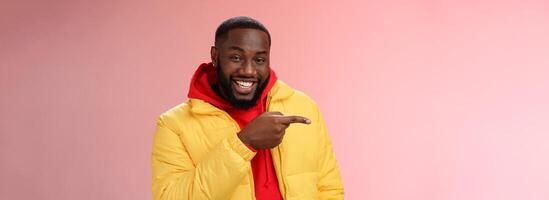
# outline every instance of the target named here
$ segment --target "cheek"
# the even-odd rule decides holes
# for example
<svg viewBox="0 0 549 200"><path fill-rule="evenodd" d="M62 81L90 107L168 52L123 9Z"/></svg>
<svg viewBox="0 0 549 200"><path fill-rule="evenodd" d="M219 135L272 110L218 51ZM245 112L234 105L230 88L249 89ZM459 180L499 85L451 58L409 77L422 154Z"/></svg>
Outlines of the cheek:
<svg viewBox="0 0 549 200"><path fill-rule="evenodd" d="M235 73L235 71L239 68L235 66L230 64L231 63L225 63L221 66L220 67L221 73L224 77L229 78L230 78L231 75Z"/></svg>
<svg viewBox="0 0 549 200"><path fill-rule="evenodd" d="M259 75L264 79L265 79L269 76L270 72L270 68L266 68L264 69L258 70Z"/></svg>

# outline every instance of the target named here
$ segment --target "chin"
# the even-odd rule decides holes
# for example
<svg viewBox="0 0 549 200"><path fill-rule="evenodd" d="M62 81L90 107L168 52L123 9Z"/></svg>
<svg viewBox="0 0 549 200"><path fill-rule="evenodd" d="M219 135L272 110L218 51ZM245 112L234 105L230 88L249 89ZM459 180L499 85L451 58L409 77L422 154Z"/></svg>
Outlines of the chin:
<svg viewBox="0 0 549 200"><path fill-rule="evenodd" d="M235 95L236 98L235 99L240 102L245 102L252 101L254 96L253 95L247 96L239 96Z"/></svg>
<svg viewBox="0 0 549 200"><path fill-rule="evenodd" d="M256 96L254 95L247 96L249 95L241 97L235 96L235 97L231 103L234 106L238 108L240 108L247 109L255 106L256 105L258 100L254 98Z"/></svg>
<svg viewBox="0 0 549 200"><path fill-rule="evenodd" d="M250 93L246 94L242 94L237 92L233 87L231 91L232 92L232 96L233 96L235 100L240 101L250 101L254 99L257 94L257 88L253 88L253 89Z"/></svg>

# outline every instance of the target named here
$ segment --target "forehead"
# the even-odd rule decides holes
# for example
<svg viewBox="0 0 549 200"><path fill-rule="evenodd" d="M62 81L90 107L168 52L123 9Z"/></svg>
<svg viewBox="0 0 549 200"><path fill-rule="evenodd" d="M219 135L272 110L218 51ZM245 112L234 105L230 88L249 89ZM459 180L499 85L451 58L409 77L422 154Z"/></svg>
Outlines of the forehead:
<svg viewBox="0 0 549 200"><path fill-rule="evenodd" d="M248 28L237 28L228 31L226 36L223 40L221 44L223 48L228 48L236 46L246 50L255 51L268 51L269 47L268 35L264 32L260 30Z"/></svg>

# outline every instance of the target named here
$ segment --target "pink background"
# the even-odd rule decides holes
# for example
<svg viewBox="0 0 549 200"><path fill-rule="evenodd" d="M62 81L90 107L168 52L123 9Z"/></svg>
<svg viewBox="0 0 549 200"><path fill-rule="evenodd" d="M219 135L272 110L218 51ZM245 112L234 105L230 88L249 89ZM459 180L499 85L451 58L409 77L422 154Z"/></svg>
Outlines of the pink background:
<svg viewBox="0 0 549 200"><path fill-rule="evenodd" d="M42 1L0 0L0 163L0 199L150 199L150 152L155 120L159 114L186 99L190 77L198 64L209 60L209 48L213 41L214 30L221 21L231 16L248 15L257 18L269 28L273 37L272 66L282 79L313 97L321 106L331 132L348 199L403 200L547 200L549 194L549 1L432 1L302 1L218 1L96 1L70 0Z"/></svg>

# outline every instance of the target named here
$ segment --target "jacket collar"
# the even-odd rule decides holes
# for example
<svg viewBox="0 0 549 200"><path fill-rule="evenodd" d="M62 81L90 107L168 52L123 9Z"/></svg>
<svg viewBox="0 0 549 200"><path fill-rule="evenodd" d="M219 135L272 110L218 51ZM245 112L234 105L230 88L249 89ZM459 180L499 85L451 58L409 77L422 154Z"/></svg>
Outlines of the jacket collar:
<svg viewBox="0 0 549 200"><path fill-rule="evenodd" d="M283 81L277 80L273 86L268 94L267 99L268 103L266 104L269 105L272 103L284 100L292 96L295 92L295 90L285 83ZM215 115L220 113L224 113L224 111L202 100L194 98L190 98L189 100L191 108L191 112L196 114L211 115Z"/></svg>

